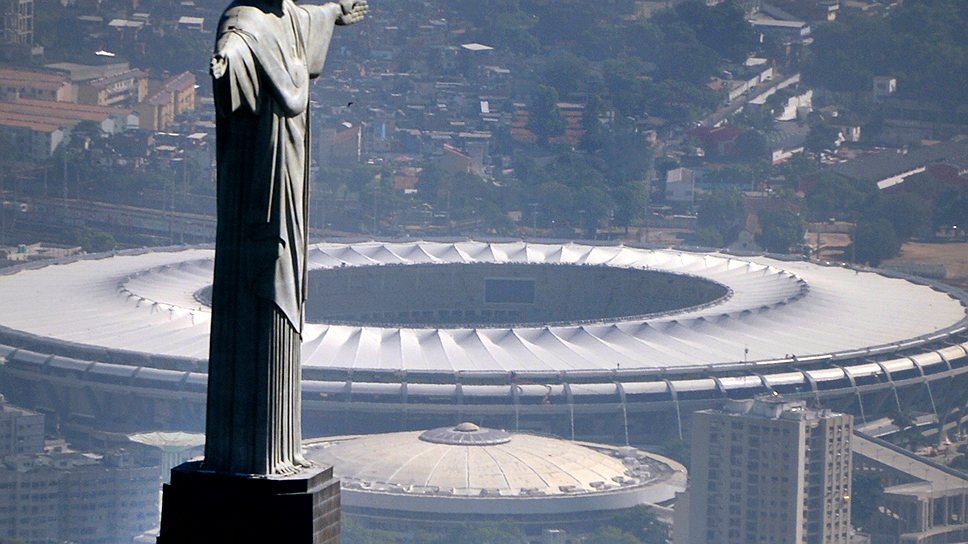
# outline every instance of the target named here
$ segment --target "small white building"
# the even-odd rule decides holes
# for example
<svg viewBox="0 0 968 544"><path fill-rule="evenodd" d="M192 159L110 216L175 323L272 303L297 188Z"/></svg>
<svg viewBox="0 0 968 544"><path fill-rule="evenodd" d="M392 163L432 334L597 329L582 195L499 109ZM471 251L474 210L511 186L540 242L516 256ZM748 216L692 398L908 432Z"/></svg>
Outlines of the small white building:
<svg viewBox="0 0 968 544"><path fill-rule="evenodd" d="M665 197L668 202L686 203L691 204L694 202L695 189L695 172L691 169L679 167L668 171L666 179L666 188Z"/></svg>

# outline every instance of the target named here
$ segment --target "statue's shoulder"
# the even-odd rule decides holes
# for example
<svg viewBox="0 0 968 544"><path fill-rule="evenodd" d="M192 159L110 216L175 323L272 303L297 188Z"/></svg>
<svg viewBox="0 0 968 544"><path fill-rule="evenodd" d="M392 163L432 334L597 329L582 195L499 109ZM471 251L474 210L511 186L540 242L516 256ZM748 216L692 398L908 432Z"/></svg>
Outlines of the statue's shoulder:
<svg viewBox="0 0 968 544"><path fill-rule="evenodd" d="M221 17L222 21L232 20L233 26L252 31L257 30L262 25L267 14L265 4L257 0L237 0L226 8Z"/></svg>

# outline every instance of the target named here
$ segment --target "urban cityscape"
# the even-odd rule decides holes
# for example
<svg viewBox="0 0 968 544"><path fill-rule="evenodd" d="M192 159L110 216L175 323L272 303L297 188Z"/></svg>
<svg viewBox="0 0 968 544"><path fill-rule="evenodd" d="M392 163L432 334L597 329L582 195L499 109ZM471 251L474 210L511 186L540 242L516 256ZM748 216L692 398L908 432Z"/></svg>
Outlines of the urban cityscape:
<svg viewBox="0 0 968 544"><path fill-rule="evenodd" d="M332 477L313 542L374 543L656 544L950 544L968 542L968 24L968 3L958 0L371 0L340 0L320 61L310 62L302 205L305 233L300 308L295 323L297 460ZM229 2L205 0L0 0L0 544L129 544L179 541L170 522L181 468L213 457L212 380L216 380L214 306L221 305L215 251L224 242L226 194L257 192L226 188L226 164L246 164L255 135L228 128L225 97L261 116L235 65L218 65L228 27ZM277 76L260 64L245 69L267 89ZM297 6L288 0L237 0L233 6Z"/></svg>

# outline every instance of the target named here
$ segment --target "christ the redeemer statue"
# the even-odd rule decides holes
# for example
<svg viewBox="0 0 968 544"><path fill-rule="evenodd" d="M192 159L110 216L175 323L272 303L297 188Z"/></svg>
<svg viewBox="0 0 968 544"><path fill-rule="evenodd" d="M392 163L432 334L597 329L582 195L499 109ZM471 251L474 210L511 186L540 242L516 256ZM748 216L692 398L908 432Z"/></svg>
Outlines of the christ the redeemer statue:
<svg viewBox="0 0 968 544"><path fill-rule="evenodd" d="M307 281L309 121L309 81L321 74L335 26L361 22L368 9L366 0L347 0L319 5L296 5L290 0L237 0L226 9L220 21L211 65L217 121L217 196L218 218L212 310L204 471L239 474L292 474L305 464L301 454L301 338Z"/></svg>
<svg viewBox="0 0 968 544"><path fill-rule="evenodd" d="M172 469L170 483L163 486L162 516L158 544L209 544L213 542L283 542L293 544L339 544L340 493L332 467L308 467L301 454L301 344L307 276L309 121L309 82L322 72L334 27L362 21L368 9L366 0L347 0L319 5L296 6L291 0L237 0L227 8L220 21L211 65L217 120L217 197L218 215L209 361L205 459L201 462L190 461Z"/></svg>

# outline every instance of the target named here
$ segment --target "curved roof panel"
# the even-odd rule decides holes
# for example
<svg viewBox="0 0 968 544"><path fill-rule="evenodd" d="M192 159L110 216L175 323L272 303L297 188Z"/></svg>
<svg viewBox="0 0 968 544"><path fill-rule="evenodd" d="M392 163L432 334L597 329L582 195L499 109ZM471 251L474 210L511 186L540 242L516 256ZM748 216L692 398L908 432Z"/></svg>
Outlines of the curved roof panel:
<svg viewBox="0 0 968 544"><path fill-rule="evenodd" d="M307 367L444 372L530 372L678 368L865 351L880 346L919 341L965 324L965 308L958 298L929 286L876 273L758 256L746 257L675 250L569 244L458 242L377 242L349 243L326 242L312 245L308 261L311 268L372 267L432 263L517 263L583 266L608 266L692 275L727 286L730 295L707 305L656 315L531 326L413 328L370 325L308 324L304 333L304 363ZM118 350L197 358L207 357L210 313L197 294L211 282L213 250L191 248L138 252L25 268L0 276L0 326L48 339Z"/></svg>

